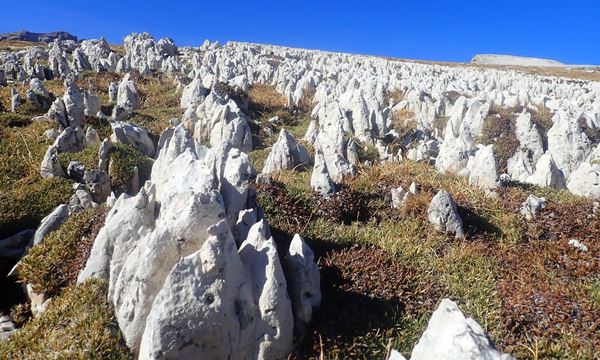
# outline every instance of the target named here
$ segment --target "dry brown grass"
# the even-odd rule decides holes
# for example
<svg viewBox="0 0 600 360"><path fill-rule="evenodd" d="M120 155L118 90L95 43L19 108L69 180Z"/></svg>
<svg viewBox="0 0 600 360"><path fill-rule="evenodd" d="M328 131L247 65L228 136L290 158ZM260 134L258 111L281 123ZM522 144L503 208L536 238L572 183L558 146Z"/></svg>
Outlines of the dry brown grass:
<svg viewBox="0 0 600 360"><path fill-rule="evenodd" d="M24 49L22 48L33 46L46 46L46 44L45 43L37 42L23 41L13 40L2 40L4 41L0 41L0 50L13 50L11 51L17 50Z"/></svg>
<svg viewBox="0 0 600 360"><path fill-rule="evenodd" d="M519 147L519 142L516 136L516 118L520 109L514 108L492 108L482 127L479 142L488 145L493 145L494 153L497 160L498 170L501 174L507 171L507 160L512 157Z"/></svg>

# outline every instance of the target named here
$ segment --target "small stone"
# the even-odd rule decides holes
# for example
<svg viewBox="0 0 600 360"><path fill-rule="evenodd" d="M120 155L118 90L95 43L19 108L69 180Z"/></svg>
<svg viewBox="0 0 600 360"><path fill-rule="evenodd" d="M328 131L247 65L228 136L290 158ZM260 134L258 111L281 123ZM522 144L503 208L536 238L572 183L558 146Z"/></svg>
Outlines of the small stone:
<svg viewBox="0 0 600 360"><path fill-rule="evenodd" d="M463 223L458 213L456 204L450 193L444 190L440 190L434 197L431 202L428 211L429 220L433 225L436 230L446 233L454 233L457 238L464 238Z"/></svg>
<svg viewBox="0 0 600 360"><path fill-rule="evenodd" d="M100 204L105 202L111 191L110 183L110 179L106 172L99 170L92 170L88 171L85 171L83 178L87 189L96 203Z"/></svg>
<svg viewBox="0 0 600 360"><path fill-rule="evenodd" d="M587 246L578 240L576 239L570 239L568 243L569 245L582 252L587 252L588 250Z"/></svg>
<svg viewBox="0 0 600 360"><path fill-rule="evenodd" d="M545 197L538 197L532 194L531 193L523 203L520 209L520 213L525 216L526 220L532 220L535 216L537 212L545 207Z"/></svg>

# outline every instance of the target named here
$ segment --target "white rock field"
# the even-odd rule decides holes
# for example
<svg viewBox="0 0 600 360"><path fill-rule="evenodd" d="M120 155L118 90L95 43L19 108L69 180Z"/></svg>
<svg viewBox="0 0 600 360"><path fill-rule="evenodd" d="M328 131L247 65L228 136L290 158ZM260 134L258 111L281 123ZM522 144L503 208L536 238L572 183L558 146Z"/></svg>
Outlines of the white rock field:
<svg viewBox="0 0 600 360"><path fill-rule="evenodd" d="M279 171L309 169L311 189L327 197L336 192L344 179L358 174L357 144L375 147L380 162L406 159L433 164L438 171L467 177L469 183L492 195L501 185L501 175L510 181L564 189L581 196L600 199L600 148L586 134L581 123L591 130L600 126L600 82L570 80L505 70L425 64L364 56L236 42L221 44L206 42L200 48L178 47L169 39L155 40L147 33L126 36L124 57L111 50L104 39L75 42L58 40L44 48L28 48L15 53L0 53L3 74L8 81L64 79L65 93L51 104L47 117L57 122L60 130L39 168L43 177L66 177L57 154L98 147L99 162L94 179L106 178L106 159L113 142L128 144L154 160L149 181L137 184L135 194L109 198L110 190L98 180L78 188L72 205L73 212L107 201L111 207L78 282L97 277L109 283L109 299L127 344L139 359L285 359L294 349L294 333L307 327L321 301L320 276L313 251L298 233L284 253L280 253L250 185L258 175L248 156L254 147L249 120L241 105L225 94L213 90L221 82L243 91L256 84L272 85L294 108L313 92L309 127L301 140L282 129L270 151L261 175L267 177ZM499 353L476 322L462 314L454 302L443 300L413 351L411 359L510 359L510 355ZM182 116L155 141L143 127L127 122L127 116L140 107L142 99L131 74L133 69L142 74L160 73L173 76L181 95ZM507 161L506 174L500 174L494 147L480 143L482 131L491 109L516 109L515 134L519 147ZM452 195L440 188L427 213L434 229L462 238L466 235ZM102 114L97 97L72 82L84 70L118 72L123 80L109 86L110 101L116 104L111 114ZM404 148L391 146L401 138L394 126L394 113L401 110L414 112L414 137ZM83 132L84 113L109 120L114 135L102 140L94 131ZM32 243L40 243L47 232L60 225L69 214L63 206L45 218ZM545 134L534 123L530 113L543 109L553 112L551 126ZM532 220L545 201L532 197L523 204L523 214ZM393 206L398 209L416 190L393 189ZM405 98L398 102L387 95L393 90L401 91ZM45 91L37 80L30 85L42 96ZM440 118L448 118L441 132L436 126ZM477 61L496 62L498 58L482 57ZM302 142L315 150L312 156Z"/></svg>

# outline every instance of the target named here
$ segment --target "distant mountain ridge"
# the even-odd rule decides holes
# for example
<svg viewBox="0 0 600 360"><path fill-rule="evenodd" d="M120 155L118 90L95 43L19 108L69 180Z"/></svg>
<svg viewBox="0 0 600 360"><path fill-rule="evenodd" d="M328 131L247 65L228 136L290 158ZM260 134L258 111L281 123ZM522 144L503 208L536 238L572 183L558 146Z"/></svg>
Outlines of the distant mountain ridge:
<svg viewBox="0 0 600 360"><path fill-rule="evenodd" d="M69 33L64 31L60 31L41 33L37 33L26 31L19 31L8 33L0 34L0 41L23 41L40 42L49 43L57 39L78 41L77 37Z"/></svg>
<svg viewBox="0 0 600 360"><path fill-rule="evenodd" d="M470 62L474 64L493 65L507 65L526 66L549 67L565 67L566 65L557 61L548 59L530 57L526 57L510 55L488 54L477 54Z"/></svg>

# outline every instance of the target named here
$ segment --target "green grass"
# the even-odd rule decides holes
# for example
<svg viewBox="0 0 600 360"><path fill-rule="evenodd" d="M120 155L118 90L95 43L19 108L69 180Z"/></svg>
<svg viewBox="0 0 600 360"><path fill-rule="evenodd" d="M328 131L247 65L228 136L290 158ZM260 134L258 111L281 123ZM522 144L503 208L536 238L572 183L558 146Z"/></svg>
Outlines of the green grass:
<svg viewBox="0 0 600 360"><path fill-rule="evenodd" d="M72 153L66 152L58 154L61 165L66 173L68 166L71 161L77 161L84 165L87 171L98 167L98 145L89 145L80 152Z"/></svg>
<svg viewBox="0 0 600 360"><path fill-rule="evenodd" d="M0 126L0 238L11 235L21 230L35 228L41 219L50 213L57 206L68 201L72 193L71 182L65 179L57 178L43 179L39 174L40 165L46 151L51 142L43 137L43 132L52 126L50 122L40 121L21 127L12 127Z"/></svg>
<svg viewBox="0 0 600 360"><path fill-rule="evenodd" d="M129 145L120 143L113 143L113 149L110 154L109 177L110 175L112 189L119 193L125 192L129 191L128 186L129 182L133 175L136 167L137 167L141 180L140 184L143 184L144 180L149 178L151 171L153 161Z"/></svg>
<svg viewBox="0 0 600 360"><path fill-rule="evenodd" d="M43 293L49 296L55 296L65 287L74 283L81 266L85 263L85 256L87 256L87 245L91 245L93 241L91 237L92 228L103 220L103 208L92 208L76 214L68 218L62 226L48 235L42 243L31 248L28 253L20 262L18 266L18 272L20 280L25 283L30 284L37 293Z"/></svg>
<svg viewBox="0 0 600 360"><path fill-rule="evenodd" d="M121 334L112 309L107 298L107 284L98 280L90 280L83 284L72 286L64 291L61 295L52 299L47 309L41 316L30 321L6 341L0 343L0 358L8 359L131 359L132 355L126 346Z"/></svg>

